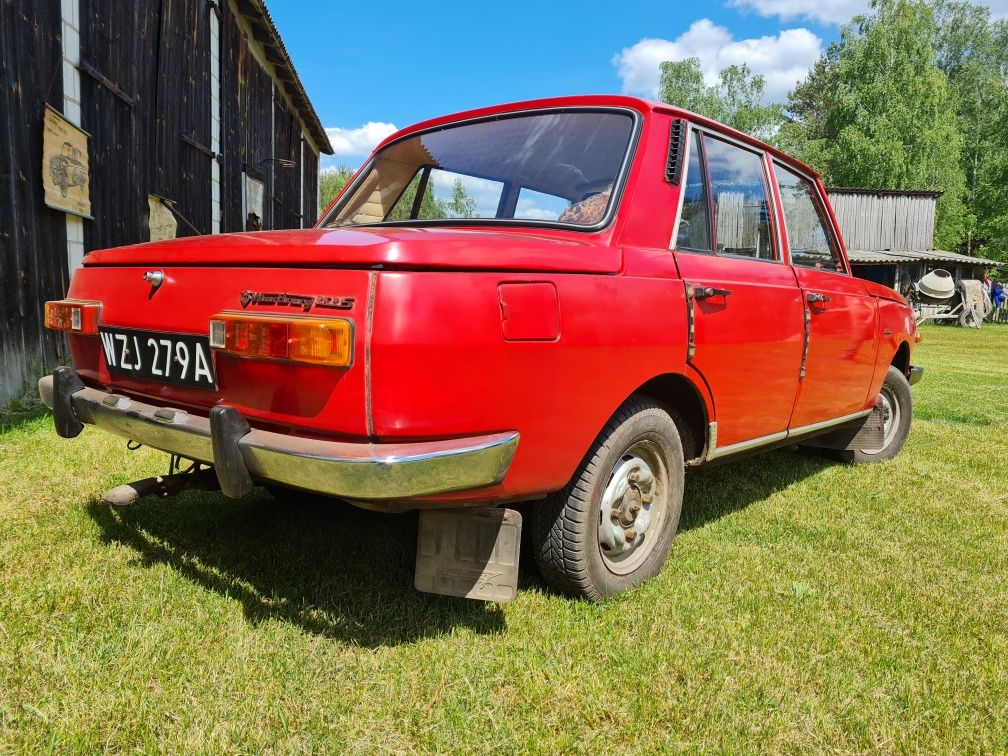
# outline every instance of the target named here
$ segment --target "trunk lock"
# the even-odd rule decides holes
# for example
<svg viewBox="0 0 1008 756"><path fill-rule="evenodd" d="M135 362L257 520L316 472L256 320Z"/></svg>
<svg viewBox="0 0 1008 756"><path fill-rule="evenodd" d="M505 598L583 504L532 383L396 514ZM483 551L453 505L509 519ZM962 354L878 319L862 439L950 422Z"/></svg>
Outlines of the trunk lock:
<svg viewBox="0 0 1008 756"><path fill-rule="evenodd" d="M156 270L154 271L149 271L144 273L143 280L149 283L152 288L156 289L160 287L164 281L164 273L160 270Z"/></svg>

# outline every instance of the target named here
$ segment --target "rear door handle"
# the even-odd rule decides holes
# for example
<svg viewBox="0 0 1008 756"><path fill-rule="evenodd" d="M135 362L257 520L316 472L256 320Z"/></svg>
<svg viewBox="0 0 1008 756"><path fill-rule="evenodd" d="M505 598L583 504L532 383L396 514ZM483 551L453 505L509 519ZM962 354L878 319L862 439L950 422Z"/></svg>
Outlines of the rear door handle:
<svg viewBox="0 0 1008 756"><path fill-rule="evenodd" d="M694 288L694 297L699 300L717 297L726 297L732 294L731 290L722 288L698 286Z"/></svg>
<svg viewBox="0 0 1008 756"><path fill-rule="evenodd" d="M827 295L819 293L811 292L807 294L807 301L811 304L822 303L826 303L831 301L831 297Z"/></svg>

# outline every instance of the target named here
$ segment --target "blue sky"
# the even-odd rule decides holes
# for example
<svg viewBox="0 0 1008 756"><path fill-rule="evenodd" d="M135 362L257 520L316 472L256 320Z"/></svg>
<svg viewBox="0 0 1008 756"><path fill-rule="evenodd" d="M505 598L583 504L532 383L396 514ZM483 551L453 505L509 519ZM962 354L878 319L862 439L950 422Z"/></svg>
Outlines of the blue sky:
<svg viewBox="0 0 1008 756"><path fill-rule="evenodd" d="M312 0L268 0L268 5L305 86L338 154L322 163L323 167L342 161L356 168L378 141L393 130L433 116L502 102L565 94L622 92L652 97L661 60L698 56L711 80L720 67L743 62L767 77L769 96L781 97L802 77L827 43L838 35L839 25L867 7L867 0L723 0L711 3L614 1L478 3L453 0L430 3L379 2L353 3ZM989 3L998 15L1008 14L1008 0L993 0Z"/></svg>

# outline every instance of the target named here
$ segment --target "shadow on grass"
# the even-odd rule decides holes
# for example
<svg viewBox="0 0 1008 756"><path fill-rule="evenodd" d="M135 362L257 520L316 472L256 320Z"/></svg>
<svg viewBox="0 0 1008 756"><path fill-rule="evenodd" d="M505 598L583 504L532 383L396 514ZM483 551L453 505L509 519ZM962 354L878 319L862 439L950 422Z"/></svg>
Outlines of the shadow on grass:
<svg viewBox="0 0 1008 756"><path fill-rule="evenodd" d="M13 405L0 411L0 438L4 435L18 431L39 419L51 414L49 410L43 406L27 406Z"/></svg>
<svg viewBox="0 0 1008 756"><path fill-rule="evenodd" d="M701 527L765 499L772 495L825 469L842 463L821 453L806 451L801 452L773 451L718 465L690 471L686 474L683 510L678 530L685 531Z"/></svg>
<svg viewBox="0 0 1008 756"><path fill-rule="evenodd" d="M166 564L195 584L240 602L250 623L277 620L293 624L308 632L368 647L394 645L449 632L459 626L484 635L505 630L503 610L497 605L418 593L413 586L417 515L387 515L360 510L338 502L306 498L300 502L279 501L259 489L241 501L229 500L218 493L188 492L164 501L149 497L133 508L118 511L96 501L88 506L89 515L100 526L105 542L122 544L137 552L143 565Z"/></svg>
<svg viewBox="0 0 1008 756"><path fill-rule="evenodd" d="M308 632L368 647L402 644L462 627L481 634L501 633L505 628L503 610L497 605L418 593L413 586L417 514L390 515L368 512L334 501L314 499L279 501L259 489L241 501L231 500L218 493L187 492L163 501L149 496L137 506L119 511L97 501L88 506L89 515L100 527L105 541L133 548L144 566L166 564L195 584L240 602L250 623L275 620L291 623ZM773 452L688 473L680 531L698 528L739 511L837 462L809 454ZM531 553L524 548L519 589L545 588L532 565Z"/></svg>

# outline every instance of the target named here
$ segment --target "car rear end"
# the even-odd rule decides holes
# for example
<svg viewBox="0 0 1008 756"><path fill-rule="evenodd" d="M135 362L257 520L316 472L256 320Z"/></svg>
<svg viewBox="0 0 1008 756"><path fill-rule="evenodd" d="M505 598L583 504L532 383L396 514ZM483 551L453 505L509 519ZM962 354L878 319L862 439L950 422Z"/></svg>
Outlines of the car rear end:
<svg viewBox="0 0 1008 756"><path fill-rule="evenodd" d="M289 258L278 248L267 254L238 253L241 238L211 250L200 240L93 253L75 274L66 300L47 303L47 326L67 332L73 367L62 368L39 382L42 400L53 409L60 435L75 436L89 423L135 442L214 467L226 495L241 496L256 483L272 483L357 501L394 502L447 491L492 486L502 479L517 443L517 434L497 433L465 438L379 443L369 436L365 354L367 315L373 304L373 275L364 265L324 263L305 252L316 237L306 234L271 238L289 245ZM261 245L267 234L247 236L249 246Z"/></svg>

